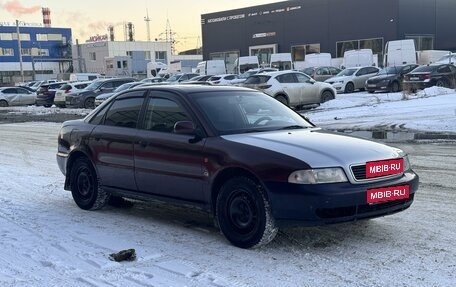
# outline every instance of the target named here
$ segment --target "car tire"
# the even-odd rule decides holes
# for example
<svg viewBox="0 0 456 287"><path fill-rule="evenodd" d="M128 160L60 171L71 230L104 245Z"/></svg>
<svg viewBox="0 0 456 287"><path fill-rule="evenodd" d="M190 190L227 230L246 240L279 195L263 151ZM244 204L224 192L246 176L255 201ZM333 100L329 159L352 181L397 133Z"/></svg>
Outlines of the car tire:
<svg viewBox="0 0 456 287"><path fill-rule="evenodd" d="M368 93L374 93L374 90L368 90Z"/></svg>
<svg viewBox="0 0 456 287"><path fill-rule="evenodd" d="M287 106L289 105L287 98L283 95L279 95L274 98L283 104Z"/></svg>
<svg viewBox="0 0 456 287"><path fill-rule="evenodd" d="M391 92L395 93L400 91L400 87L398 82L394 81L396 82L393 82L391 88Z"/></svg>
<svg viewBox="0 0 456 287"><path fill-rule="evenodd" d="M86 158L78 158L71 167L70 174L70 187L73 199L80 208L86 210L95 210L100 209L105 206L109 199L110 195L101 188L100 181L92 164Z"/></svg>
<svg viewBox="0 0 456 287"><path fill-rule="evenodd" d="M227 240L235 246L242 248L250 248L262 246L272 241L277 234L278 230L271 212L270 205L264 194L264 191L261 186L251 179L246 177L234 177L225 182L222 186L216 200L216 216L219 228Z"/></svg>
<svg viewBox="0 0 456 287"><path fill-rule="evenodd" d="M95 108L95 99L91 97L89 98L87 98L84 102L84 108L88 109L92 109Z"/></svg>
<svg viewBox="0 0 456 287"><path fill-rule="evenodd" d="M334 95L329 91L324 91L321 96L321 103L327 102L328 101L334 99Z"/></svg>
<svg viewBox="0 0 456 287"><path fill-rule="evenodd" d="M354 91L354 84L352 82L348 82L345 87L344 92L347 93L353 93Z"/></svg>
<svg viewBox="0 0 456 287"><path fill-rule="evenodd" d="M446 83L444 83L446 82L442 80L438 80L435 85L435 86L440 87L447 87Z"/></svg>
<svg viewBox="0 0 456 287"><path fill-rule="evenodd" d="M5 100L0 100L0 107L8 107L8 102Z"/></svg>

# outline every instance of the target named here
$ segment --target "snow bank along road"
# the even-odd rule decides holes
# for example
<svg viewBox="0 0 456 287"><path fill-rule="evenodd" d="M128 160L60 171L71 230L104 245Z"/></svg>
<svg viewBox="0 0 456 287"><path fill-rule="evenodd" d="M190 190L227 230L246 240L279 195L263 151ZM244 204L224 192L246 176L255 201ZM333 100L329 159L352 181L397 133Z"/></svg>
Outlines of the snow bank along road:
<svg viewBox="0 0 456 287"><path fill-rule="evenodd" d="M19 124L0 124L0 286L240 286L456 286L456 215L455 200L456 153L453 145L444 143L410 144L399 146L410 153L412 165L421 177L421 186L410 209L394 215L362 222L313 228L296 228L282 230L276 240L262 249L244 250L231 246L211 224L209 217L204 213L163 204L138 202L128 210L109 206L97 212L81 211L74 203L69 192L63 190L64 179L55 162L56 140L59 124L49 123L23 123ZM108 259L108 254L130 248L136 248L137 261L114 263Z"/></svg>

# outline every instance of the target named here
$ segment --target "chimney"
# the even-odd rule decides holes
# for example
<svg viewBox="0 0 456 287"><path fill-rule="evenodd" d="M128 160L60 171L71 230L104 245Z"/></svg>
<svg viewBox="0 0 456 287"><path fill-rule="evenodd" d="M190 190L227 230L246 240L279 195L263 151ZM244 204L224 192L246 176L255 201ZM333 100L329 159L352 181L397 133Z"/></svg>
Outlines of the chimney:
<svg viewBox="0 0 456 287"><path fill-rule="evenodd" d="M108 27L109 37L110 41L114 41L115 39L114 31L114 27L115 26L111 25Z"/></svg>
<svg viewBox="0 0 456 287"><path fill-rule="evenodd" d="M134 38L134 26L132 22L128 22L126 26L127 34L127 41L135 41Z"/></svg>
<svg viewBox="0 0 456 287"><path fill-rule="evenodd" d="M42 8L43 22L44 26L47 27L51 27L51 26L50 9L48 8Z"/></svg>

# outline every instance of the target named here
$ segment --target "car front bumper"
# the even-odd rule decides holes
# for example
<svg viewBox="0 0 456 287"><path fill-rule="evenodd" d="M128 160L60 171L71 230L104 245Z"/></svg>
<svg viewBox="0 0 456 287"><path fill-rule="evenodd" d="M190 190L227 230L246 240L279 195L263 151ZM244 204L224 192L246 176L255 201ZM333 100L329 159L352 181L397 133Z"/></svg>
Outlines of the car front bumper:
<svg viewBox="0 0 456 287"><path fill-rule="evenodd" d="M419 184L419 176L412 171L406 171L402 177L374 183L352 184L348 182L344 183L321 184L315 185L305 185L271 182L265 183L268 193L274 217L280 225L296 224L302 226L312 226L344 222L353 221L360 219L379 217L401 211L407 208L412 204L414 196ZM402 185L409 185L410 195L408 199L390 201L374 204L367 204L367 189L385 187L400 186Z"/></svg>

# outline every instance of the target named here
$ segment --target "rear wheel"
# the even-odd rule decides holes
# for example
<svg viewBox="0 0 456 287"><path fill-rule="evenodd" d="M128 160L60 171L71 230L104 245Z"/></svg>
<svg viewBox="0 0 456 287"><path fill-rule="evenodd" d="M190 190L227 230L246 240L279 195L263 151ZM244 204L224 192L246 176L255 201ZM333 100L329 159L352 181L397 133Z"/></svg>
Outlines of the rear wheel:
<svg viewBox="0 0 456 287"><path fill-rule="evenodd" d="M282 95L279 95L274 98L283 104L287 106L288 106L288 101L286 97Z"/></svg>
<svg viewBox="0 0 456 287"><path fill-rule="evenodd" d="M334 95L329 91L324 91L321 96L321 103L327 102L328 101L334 99Z"/></svg>
<svg viewBox="0 0 456 287"><path fill-rule="evenodd" d="M400 90L399 83L397 82L393 82L392 84L391 91L394 92L398 92Z"/></svg>
<svg viewBox="0 0 456 287"><path fill-rule="evenodd" d="M350 82L346 84L344 92L347 93L353 93L354 91L354 84L351 82Z"/></svg>
<svg viewBox="0 0 456 287"><path fill-rule="evenodd" d="M84 102L84 108L88 109L95 108L95 99L93 98L87 98Z"/></svg>
<svg viewBox="0 0 456 287"><path fill-rule="evenodd" d="M8 102L5 100L0 100L0 107L8 107Z"/></svg>
<svg viewBox="0 0 456 287"><path fill-rule="evenodd" d="M442 80L439 80L436 82L436 86L441 87L447 87L446 83L444 83L446 82Z"/></svg>
<svg viewBox="0 0 456 287"><path fill-rule="evenodd" d="M71 187L71 191L74 201L81 209L88 210L96 210L101 208L109 201L109 194L102 189L95 170L90 162L84 158L79 158L73 163L70 173Z"/></svg>
<svg viewBox="0 0 456 287"><path fill-rule="evenodd" d="M245 177L234 177L226 182L221 188L216 201L216 217L220 228L225 237L234 245L241 248L245 248L258 247L266 244L273 240L278 231L268 202L260 185L259 185L249 178Z"/></svg>

